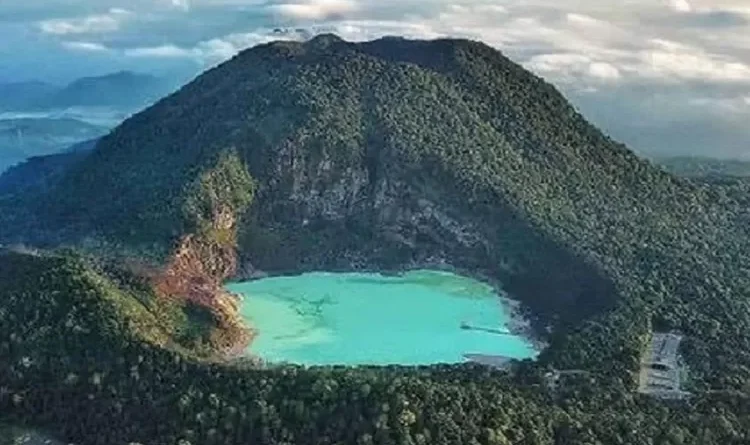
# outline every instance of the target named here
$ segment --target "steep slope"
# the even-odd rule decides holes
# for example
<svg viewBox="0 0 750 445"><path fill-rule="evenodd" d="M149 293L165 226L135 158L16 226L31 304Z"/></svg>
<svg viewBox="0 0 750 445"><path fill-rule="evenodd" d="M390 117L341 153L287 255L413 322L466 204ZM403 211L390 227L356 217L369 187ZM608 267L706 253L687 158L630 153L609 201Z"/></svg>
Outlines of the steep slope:
<svg viewBox="0 0 750 445"><path fill-rule="evenodd" d="M91 139L76 143L72 145L64 150L65 153L78 153L89 152L93 150L98 142L98 138L96 139Z"/></svg>
<svg viewBox="0 0 750 445"><path fill-rule="evenodd" d="M92 139L70 146L62 152L43 156L34 156L0 174L0 195L23 192L27 194L36 193L42 193L55 185L60 178L64 176L65 172L78 162L85 158L93 149L98 139Z"/></svg>
<svg viewBox="0 0 750 445"><path fill-rule="evenodd" d="M29 157L57 153L67 146L82 141L101 136L107 132L107 128L71 118L46 118L29 117L25 118L0 119L0 173L10 167L23 161Z"/></svg>
<svg viewBox="0 0 750 445"><path fill-rule="evenodd" d="M154 276L158 286L174 269L213 286L236 269L235 246L240 254L240 273L257 268L273 271L360 267L397 268L446 262L470 273L500 280L535 316L539 325L552 328L551 345L541 359L559 366L591 369L630 382L651 324L663 329L681 329L690 337L685 350L697 378L718 387L741 387L750 377L750 357L735 351L750 351L750 311L746 311L749 282L747 238L733 207L714 200L713 193L672 176L642 160L586 122L554 88L483 44L461 40L413 41L390 38L356 45L325 34L305 43L278 42L249 49L128 120L109 135L48 194L18 211L4 215L5 241L92 243L92 238L106 241L107 250L142 257L165 268ZM201 289L186 291L179 279L170 293L200 299ZM172 267L177 258L200 258L201 266ZM194 255L180 253L187 244Z"/></svg>
<svg viewBox="0 0 750 445"><path fill-rule="evenodd" d="M115 263L80 255L67 249L44 253L33 249L20 248L16 249L0 249L0 322L4 339L10 339L11 344L3 343L14 354L26 355L39 364L46 356L58 354L73 359L97 351L102 355L109 349L119 349L130 343L146 344L178 351L188 357L214 357L199 344L209 341L213 324L205 322L207 313L198 306L189 302L177 302L161 298L144 278ZM117 351L110 351L111 357L117 357Z"/></svg>
<svg viewBox="0 0 750 445"><path fill-rule="evenodd" d="M21 163L10 168L0 175L0 195L4 194L13 193L31 188L45 190L51 187L67 169L84 158L86 153L62 153L32 157Z"/></svg>
<svg viewBox="0 0 750 445"><path fill-rule="evenodd" d="M83 355L88 346L94 351L111 342L128 342L137 338L163 345L167 345L168 325L159 323L148 306L159 300L119 289L111 280L89 268L79 259L65 255L42 255L0 250L0 280L3 284L2 319L4 328L25 321L33 321L21 332L4 332L3 338L8 339L16 346L27 352L33 361L35 354L42 353L48 354L55 349L55 343L62 337L81 348L71 356Z"/></svg>

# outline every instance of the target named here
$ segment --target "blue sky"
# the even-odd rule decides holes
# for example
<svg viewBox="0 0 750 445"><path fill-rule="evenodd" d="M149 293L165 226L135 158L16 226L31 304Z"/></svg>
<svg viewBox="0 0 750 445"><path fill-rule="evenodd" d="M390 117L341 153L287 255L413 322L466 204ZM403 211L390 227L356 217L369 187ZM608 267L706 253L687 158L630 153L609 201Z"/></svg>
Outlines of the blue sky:
<svg viewBox="0 0 750 445"><path fill-rule="evenodd" d="M750 158L750 0L621 0L615 3L598 0L288 0L9 0L0 4L0 81L38 79L63 83L76 77L124 69L166 74L199 72L252 45L274 39L273 28L280 27L333 31L350 40L365 40L388 34L422 37L457 36L480 39L496 47L516 61L557 85L586 115L618 139L628 142L636 150L653 154L691 153Z"/></svg>

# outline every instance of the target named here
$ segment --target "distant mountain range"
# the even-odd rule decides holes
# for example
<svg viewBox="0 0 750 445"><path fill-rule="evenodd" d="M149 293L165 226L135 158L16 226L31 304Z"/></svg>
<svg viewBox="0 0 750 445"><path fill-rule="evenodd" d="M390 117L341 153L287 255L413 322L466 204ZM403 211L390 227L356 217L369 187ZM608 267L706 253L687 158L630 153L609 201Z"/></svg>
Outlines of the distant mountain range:
<svg viewBox="0 0 750 445"><path fill-rule="evenodd" d="M57 153L74 144L102 136L109 131L109 127L92 124L71 118L17 118L15 119L0 119L0 173L9 167L19 163L30 157Z"/></svg>
<svg viewBox="0 0 750 445"><path fill-rule="evenodd" d="M740 178L746 178L750 177L750 161L737 160L733 159L717 159L706 157L700 157L682 156L659 159L655 161L669 171L680 176L695 178L729 177Z"/></svg>
<svg viewBox="0 0 750 445"><path fill-rule="evenodd" d="M35 81L23 82L0 83L0 111L11 110L20 110L29 108L32 104L36 104L58 91L58 87L47 83Z"/></svg>
<svg viewBox="0 0 750 445"><path fill-rule="evenodd" d="M143 107L169 93L176 87L175 82L159 77L126 71L121 71L101 76L87 77L78 79L65 86L56 86L48 83L40 82L0 83L0 111L23 111L77 107L107 107L136 110Z"/></svg>
<svg viewBox="0 0 750 445"><path fill-rule="evenodd" d="M56 153L75 143L102 136L125 117L142 109L176 89L176 82L151 75L121 71L101 76L80 78L64 86L57 86L47 83L34 81L30 82L0 83L0 173L30 157Z"/></svg>

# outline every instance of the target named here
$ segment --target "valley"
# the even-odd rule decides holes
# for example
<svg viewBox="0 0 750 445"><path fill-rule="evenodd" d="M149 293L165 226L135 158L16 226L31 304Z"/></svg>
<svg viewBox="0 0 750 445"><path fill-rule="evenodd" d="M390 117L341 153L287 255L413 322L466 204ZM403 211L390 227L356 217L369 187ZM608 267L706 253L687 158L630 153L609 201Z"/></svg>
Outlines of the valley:
<svg viewBox="0 0 750 445"><path fill-rule="evenodd" d="M101 137L129 116L177 87L168 80L124 71L104 75L81 78L62 86L36 82L0 83L0 173L32 157L62 153L71 145Z"/></svg>

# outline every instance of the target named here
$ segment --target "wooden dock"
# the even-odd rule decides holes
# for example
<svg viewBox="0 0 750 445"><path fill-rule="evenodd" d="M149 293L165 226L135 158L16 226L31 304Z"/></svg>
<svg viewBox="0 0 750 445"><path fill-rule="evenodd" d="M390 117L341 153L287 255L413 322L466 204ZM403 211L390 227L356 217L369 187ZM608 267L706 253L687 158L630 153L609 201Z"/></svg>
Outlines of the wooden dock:
<svg viewBox="0 0 750 445"><path fill-rule="evenodd" d="M464 330L469 330L480 331L500 335L514 335L507 330L503 329L474 326L466 322L461 322L460 328Z"/></svg>

